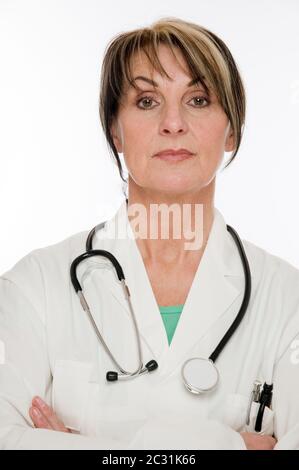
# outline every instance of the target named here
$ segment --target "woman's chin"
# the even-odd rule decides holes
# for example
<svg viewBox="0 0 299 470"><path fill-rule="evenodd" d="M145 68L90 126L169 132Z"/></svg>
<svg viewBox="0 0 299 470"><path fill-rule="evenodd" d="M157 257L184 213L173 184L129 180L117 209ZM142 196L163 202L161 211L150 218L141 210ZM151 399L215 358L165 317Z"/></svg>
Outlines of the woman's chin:
<svg viewBox="0 0 299 470"><path fill-rule="evenodd" d="M185 180L183 181L170 181L166 179L161 180L157 181L155 181L155 183L151 188L153 192L156 192L164 194L170 196L174 195L173 196L177 195L177 196L185 194L189 192L193 192L195 188L195 186L198 187L198 180L197 183Z"/></svg>

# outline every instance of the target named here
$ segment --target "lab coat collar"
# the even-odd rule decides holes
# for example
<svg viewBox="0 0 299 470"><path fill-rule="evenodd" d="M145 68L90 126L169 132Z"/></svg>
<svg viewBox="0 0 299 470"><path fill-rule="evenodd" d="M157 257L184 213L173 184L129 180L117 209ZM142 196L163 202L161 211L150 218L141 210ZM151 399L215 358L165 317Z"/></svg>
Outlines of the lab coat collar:
<svg viewBox="0 0 299 470"><path fill-rule="evenodd" d="M93 245L94 249L104 249L110 251L117 259L121 265L131 294L131 300L135 313L141 337L146 342L154 357L158 360L160 373L169 373L188 356L188 352L196 343L201 341L216 322L224 316L232 304L239 297L241 302L244 291L244 282L238 283L232 281L235 276L244 278L242 263L235 242L227 230L225 220L218 209L214 207L214 218L207 243L188 295L170 346L169 346L163 321L139 250L127 217L127 208L125 200L114 216L107 222L104 230L99 230L95 237ZM131 321L130 314L125 297L116 283L109 283L110 293L116 297ZM214 349L225 332L225 329L215 340L211 339L210 350L202 352L209 356ZM232 323L237 311L229 314L228 326ZM112 234L119 233L121 227L123 239L115 238Z"/></svg>

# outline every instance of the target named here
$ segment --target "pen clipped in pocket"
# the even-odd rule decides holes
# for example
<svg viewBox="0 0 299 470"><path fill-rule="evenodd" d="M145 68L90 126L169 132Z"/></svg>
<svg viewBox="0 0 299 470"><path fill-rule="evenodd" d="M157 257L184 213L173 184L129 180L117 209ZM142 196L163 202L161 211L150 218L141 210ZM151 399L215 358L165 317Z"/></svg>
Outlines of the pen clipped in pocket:
<svg viewBox="0 0 299 470"><path fill-rule="evenodd" d="M260 403L256 402L252 402L251 407L249 424L245 425L244 431L249 432L256 433L262 435L273 435L274 429L274 411L267 406L265 406L264 411L262 423L261 431L257 432L255 429L256 421L260 405Z"/></svg>
<svg viewBox="0 0 299 470"><path fill-rule="evenodd" d="M256 419L258 414L260 403L256 402L252 402L251 404L249 416L249 423L247 425L249 397L242 394L229 394L226 398L222 413L222 421L233 429L238 432L249 432L256 433L255 429ZM274 430L274 412L267 405L264 410L261 431L256 434L261 434L272 435Z"/></svg>

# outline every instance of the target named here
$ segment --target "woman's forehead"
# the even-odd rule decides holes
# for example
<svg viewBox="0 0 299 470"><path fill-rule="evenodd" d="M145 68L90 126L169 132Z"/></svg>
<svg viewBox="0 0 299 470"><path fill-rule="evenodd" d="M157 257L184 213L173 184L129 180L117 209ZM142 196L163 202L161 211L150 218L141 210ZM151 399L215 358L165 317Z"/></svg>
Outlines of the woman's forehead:
<svg viewBox="0 0 299 470"><path fill-rule="evenodd" d="M135 53L130 59L129 67L132 74L135 73L147 72L147 73L152 79L155 74L157 75L161 75L162 70L160 69L161 65L163 69L170 68L168 69L176 68L174 69L180 68L182 72L186 74L191 76L191 73L189 69L186 61L182 53L178 47L175 47L175 54L171 51L169 47L162 45L158 46L158 58L159 64L154 62L153 59L150 60L146 52L142 50Z"/></svg>
<svg viewBox="0 0 299 470"><path fill-rule="evenodd" d="M205 88L203 84L205 84L208 90L209 86L203 73L196 74L190 70L186 62L181 60L179 63L176 57L170 62L165 63L162 56L161 64L164 70L161 70L160 67L154 65L148 58L145 53L141 52L137 57L132 57L131 61L129 65L128 77L124 77L125 82L124 87L124 92L134 88L138 89L140 85L148 84L154 87L158 88L160 83L164 81L178 81L187 88L195 85Z"/></svg>

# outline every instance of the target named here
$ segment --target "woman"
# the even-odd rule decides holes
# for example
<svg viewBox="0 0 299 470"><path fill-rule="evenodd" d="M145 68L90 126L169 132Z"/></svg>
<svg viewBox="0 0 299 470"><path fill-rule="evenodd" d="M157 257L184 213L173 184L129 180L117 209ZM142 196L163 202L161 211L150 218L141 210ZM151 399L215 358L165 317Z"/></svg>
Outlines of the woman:
<svg viewBox="0 0 299 470"><path fill-rule="evenodd" d="M5 345L5 360L1 367L0 443L2 448L81 448L112 449L116 448L265 449L299 448L299 377L296 357L299 334L299 272L293 266L248 242L243 243L251 274L251 293L244 296L248 283L236 241L228 230L222 214L214 207L216 174L226 152L233 152L230 163L236 155L240 145L245 115L245 96L241 78L228 48L215 34L197 25L173 18L165 18L149 27L121 34L112 40L106 51L102 70L100 116L106 137L123 179L119 153L123 153L128 172L128 198L111 219L94 233L91 249L110 251L122 266L130 294L129 299L109 260L103 256L87 257L70 272L73 260L84 252L88 232L80 233L55 245L31 252L0 278L0 337ZM246 296L248 305L245 315L215 360L219 377L210 362L203 361L216 381L208 392L199 394L190 393L182 367L190 357L209 358L237 316ZM106 381L106 371L117 371L116 362L126 371L140 371L139 348L130 304L136 316L142 354L142 364L154 364L153 370L124 380L121 373L117 381ZM167 210L160 219L156 204L184 217L169 220ZM74 272L84 293L79 299L75 291ZM169 223L169 237L164 237L161 230L166 218ZM88 314L85 299L94 318L93 326ZM98 333L102 334L109 351L101 343ZM157 228L158 237L152 236L151 227ZM178 220L180 230L180 236L175 236Z"/></svg>

